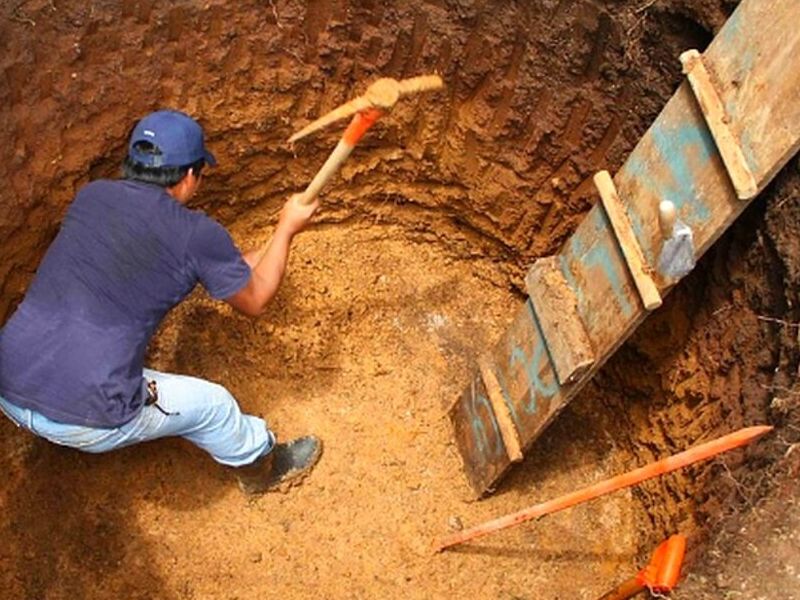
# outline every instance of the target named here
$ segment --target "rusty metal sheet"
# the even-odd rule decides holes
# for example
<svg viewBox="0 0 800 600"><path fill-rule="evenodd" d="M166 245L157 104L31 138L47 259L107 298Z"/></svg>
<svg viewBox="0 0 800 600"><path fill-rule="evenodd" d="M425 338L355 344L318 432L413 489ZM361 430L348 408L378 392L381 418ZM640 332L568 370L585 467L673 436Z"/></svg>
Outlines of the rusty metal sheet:
<svg viewBox="0 0 800 600"><path fill-rule="evenodd" d="M459 399L450 409L449 415L453 425L456 440L464 462L464 471L471 486L478 496L491 491L491 483L498 480L512 463L506 449L496 417L480 374L476 373L471 382Z"/></svg>
<svg viewBox="0 0 800 600"><path fill-rule="evenodd" d="M560 386L531 303L527 300L493 351L497 378L524 449L529 448L545 428L647 316L602 205L596 204L557 255L563 275L578 299L578 311L595 352L596 364L574 384ZM678 218L693 229L696 258L703 254L749 204L738 199L690 86L684 81L613 179L631 222L631 226L648 265L655 266L663 243L658 224L659 201L670 200L677 208ZM710 70L734 93L723 95L733 128L743 142L746 157L761 190L800 146L800 28L796 25L797 0L744 0L703 56ZM480 494L492 489L511 464L495 444L499 436L489 402L483 400L474 379L451 414L472 487ZM662 297L678 282L653 274Z"/></svg>

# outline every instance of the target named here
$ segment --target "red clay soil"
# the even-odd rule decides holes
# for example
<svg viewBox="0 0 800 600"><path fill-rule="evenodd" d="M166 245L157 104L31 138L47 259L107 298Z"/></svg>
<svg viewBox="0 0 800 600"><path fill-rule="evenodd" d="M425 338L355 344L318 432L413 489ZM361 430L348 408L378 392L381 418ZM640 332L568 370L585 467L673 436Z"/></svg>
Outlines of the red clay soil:
<svg viewBox="0 0 800 600"><path fill-rule="evenodd" d="M165 321L150 349L151 367L210 378L230 388L246 410L264 415L283 438L314 431L325 439L326 451L313 475L298 489L248 502L209 457L181 440L164 440L98 457L56 447L0 421L0 591L8 598L306 598L594 598L635 571L658 541L679 529L691 537L685 598L791 598L786 588L769 585L774 572L740 550L764 542L779 558L782 576L799 567L796 537L769 537L792 522L788 502L800 424L795 381L800 355L797 338L800 273L800 177L789 167L668 298L537 443L529 457L488 500L472 503L444 409L460 393L479 353L496 340L521 301L522 275L533 258L556 251L595 200L590 176L600 167L616 171L680 80L678 53L707 44L736 4L722 0L484 2L447 0L386 3L372 1L96 2L30 0L3 4L0 20L0 212L0 316L5 320L21 297L76 188L93 178L117 176L129 128L139 116L162 106L178 107L199 117L221 165L208 176L196 205L224 223L244 249L266 240L285 196L304 187L337 139L336 128L289 148L284 141L291 132L362 90L376 77L440 72L447 91L407 102L375 127L327 193L316 225L298 239L283 290L266 316L253 322L198 292ZM752 448L435 557L429 552L433 538L574 489L745 425L775 423L776 434Z"/></svg>

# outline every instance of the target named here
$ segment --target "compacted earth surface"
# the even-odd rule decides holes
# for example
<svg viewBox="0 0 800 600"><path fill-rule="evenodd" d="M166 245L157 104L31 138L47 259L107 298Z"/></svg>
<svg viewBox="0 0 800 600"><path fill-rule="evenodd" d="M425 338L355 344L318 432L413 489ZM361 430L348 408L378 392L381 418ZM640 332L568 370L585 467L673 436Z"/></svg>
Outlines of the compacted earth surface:
<svg viewBox="0 0 800 600"><path fill-rule="evenodd" d="M704 48L737 4L726 0L544 0L540 2L291 0L200 2L16 0L2 3L0 21L0 196L0 317L4 322L19 302L76 189L91 179L118 176L128 131L137 118L161 106L187 110L202 122L221 166L210 172L194 205L225 224L243 250L267 241L286 196L305 187L341 132L337 126L291 148L288 135L365 88L373 79L438 72L447 84L443 92L408 100L375 126L328 189L314 226L297 238L284 284L272 307L258 320L244 318L199 290L168 316L149 349L150 367L212 379L230 388L246 411L263 415L283 440L313 431L325 440L323 459L302 486L251 501L240 494L226 471L183 440L162 440L104 455L87 455L48 444L0 419L0 591L7 598L386 598L592 599L638 571L659 541L678 531L690 538L684 577L674 598L799 598L798 486L800 426L798 367L800 255L800 175L793 161L730 229L535 444L528 456L487 500L473 500L445 413L472 375L478 354L496 341L523 299L523 273L534 258L555 252L596 200L590 176L601 167L615 172L681 80L678 54L688 48ZM774 424L771 435L750 448L438 555L430 550L437 537L595 482L746 425Z"/></svg>

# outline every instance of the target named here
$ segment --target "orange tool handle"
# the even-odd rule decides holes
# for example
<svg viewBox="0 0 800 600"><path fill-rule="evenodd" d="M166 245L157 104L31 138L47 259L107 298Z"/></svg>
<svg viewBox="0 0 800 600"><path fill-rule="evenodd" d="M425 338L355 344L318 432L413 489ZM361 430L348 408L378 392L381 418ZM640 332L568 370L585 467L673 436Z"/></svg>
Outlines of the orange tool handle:
<svg viewBox="0 0 800 600"><path fill-rule="evenodd" d="M532 519L563 510L617 490L629 487L660 475L674 471L689 465L712 457L718 454L747 444L764 435L774 428L770 426L757 426L743 429L642 467L559 497L442 538L435 547L436 552L447 548Z"/></svg>
<svg viewBox="0 0 800 600"><path fill-rule="evenodd" d="M382 114L381 110L369 109L355 115L346 129L342 137L323 165L312 180L304 192L300 200L301 203L307 205L312 203L323 187L333 176L347 159L357 143Z"/></svg>
<svg viewBox="0 0 800 600"><path fill-rule="evenodd" d="M349 146L355 146L372 125L381 117L382 111L372 108L356 114L344 132L342 138Z"/></svg>

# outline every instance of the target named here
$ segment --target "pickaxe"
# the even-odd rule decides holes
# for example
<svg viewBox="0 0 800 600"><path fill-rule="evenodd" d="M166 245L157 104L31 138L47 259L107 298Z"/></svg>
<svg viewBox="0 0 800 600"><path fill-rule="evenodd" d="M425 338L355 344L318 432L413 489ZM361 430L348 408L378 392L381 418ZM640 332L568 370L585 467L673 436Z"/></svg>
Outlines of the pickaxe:
<svg viewBox="0 0 800 600"><path fill-rule="evenodd" d="M370 85L365 94L342 105L318 119L290 137L288 141L292 143L336 121L349 116L355 115L334 150L303 193L300 201L304 204L312 203L322 188L349 156L355 146L365 133L382 115L393 107L401 97L420 92L443 88L443 80L437 75L426 75L398 81L391 78L381 78Z"/></svg>

